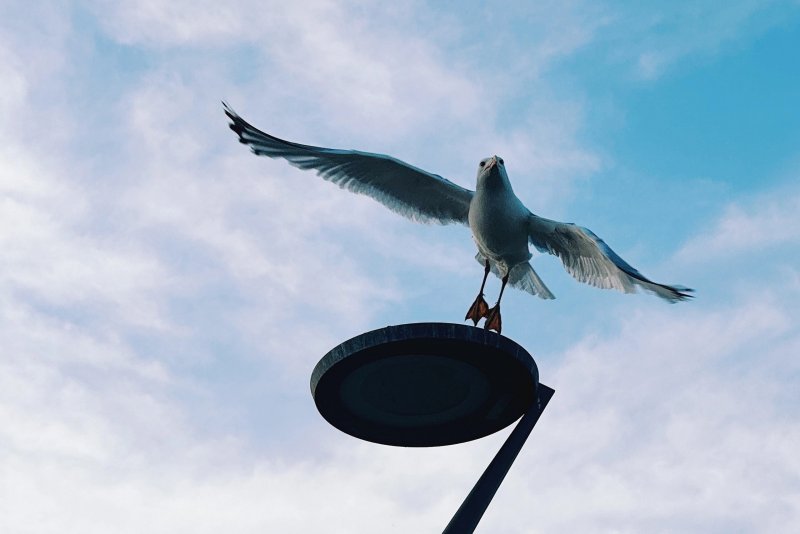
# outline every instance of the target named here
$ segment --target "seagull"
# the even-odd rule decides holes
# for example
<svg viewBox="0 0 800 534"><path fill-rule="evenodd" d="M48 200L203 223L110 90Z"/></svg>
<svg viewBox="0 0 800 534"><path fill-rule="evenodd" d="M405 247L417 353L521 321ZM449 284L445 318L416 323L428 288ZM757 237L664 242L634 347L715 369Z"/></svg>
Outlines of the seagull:
<svg viewBox="0 0 800 534"><path fill-rule="evenodd" d="M224 112L230 120L229 127L238 135L240 143L248 145L255 155L284 159L297 168L314 171L323 178L355 193L370 196L393 211L417 222L446 224L459 223L469 226L478 251L475 259L485 268L477 298L469 308L464 320L472 320L475 326L485 318L484 329L501 332L500 302L507 284L543 299L555 298L530 264L529 243L541 252L557 256L569 274L579 281L600 288L613 288L630 294L643 289L672 303L689 299L693 290L683 286L662 284L651 281L621 258L600 238L587 228L540 217L528 210L514 193L502 158L495 155L481 160L478 165L475 192L390 156L368 152L317 147L283 140L257 129L242 118L223 101ZM485 284L490 271L501 279L502 284L496 304L490 308L484 297Z"/></svg>

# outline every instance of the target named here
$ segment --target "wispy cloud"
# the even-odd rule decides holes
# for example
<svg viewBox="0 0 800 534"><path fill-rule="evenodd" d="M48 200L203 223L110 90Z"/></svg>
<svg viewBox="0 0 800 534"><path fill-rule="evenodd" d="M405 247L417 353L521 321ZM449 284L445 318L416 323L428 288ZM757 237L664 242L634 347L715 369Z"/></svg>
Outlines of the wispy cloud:
<svg viewBox="0 0 800 534"><path fill-rule="evenodd" d="M549 410L538 438L546 442L525 458L527 470L533 470L548 483L523 485L545 515L541 531L679 531L724 532L733 528L755 532L765 528L761 521L769 521L769 528L784 531L799 511L791 502L800 465L791 456L791 442L799 437L800 429L791 408L798 399L790 389L798 371L790 350L799 341L793 320L796 295L787 295L783 300L751 298L723 311L691 310L679 317L667 312L639 316L626 320L619 335L582 341L566 351L564 362L552 380L559 400ZM762 499L768 493L777 499Z"/></svg>
<svg viewBox="0 0 800 534"><path fill-rule="evenodd" d="M632 64L635 74L645 80L652 80L661 76L680 61L689 58L709 58L745 38L762 32L781 23L787 3L779 1L760 2L755 0L728 3L723 6L714 2L694 2L691 6L665 5L654 9L650 6L637 9L629 6L619 9L612 15L613 23L608 25L609 33L605 36L612 45L612 55Z"/></svg>
<svg viewBox="0 0 800 534"><path fill-rule="evenodd" d="M255 54L261 61L255 65L267 68L268 72L256 74L255 82L246 88L251 108L255 104L272 116L283 111L276 102L290 100L297 103L292 118L320 114L336 125L335 132L340 135L355 127L381 137L406 134L425 126L432 127L444 116L458 118L487 111L481 103L481 87L455 65L449 65L438 50L417 33L407 28L413 22L414 12L368 4L360 5L322 1L299 4L242 1L221 6L209 4L205 10L194 3L179 6L172 2L152 1L143 6L138 3L116 3L98 8L97 12L112 37L126 43L180 50L182 46L216 41L230 50L232 60L238 51Z"/></svg>
<svg viewBox="0 0 800 534"><path fill-rule="evenodd" d="M729 204L717 221L713 222L708 229L702 231L685 245L678 253L678 257L684 261L699 263L752 255L770 257L773 250L778 247L800 250L800 215L800 194L791 186L746 201Z"/></svg>

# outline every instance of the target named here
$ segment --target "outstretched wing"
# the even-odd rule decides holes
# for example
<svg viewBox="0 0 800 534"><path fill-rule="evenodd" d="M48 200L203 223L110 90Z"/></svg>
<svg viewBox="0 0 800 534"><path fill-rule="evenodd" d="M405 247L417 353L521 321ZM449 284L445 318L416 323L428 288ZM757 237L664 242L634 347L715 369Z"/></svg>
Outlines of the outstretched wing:
<svg viewBox="0 0 800 534"><path fill-rule="evenodd" d="M671 302L681 301L692 297L693 290L682 286L672 286L656 283L645 277L621 258L600 238L590 230L570 223L561 223L530 214L528 221L529 240L538 250L558 256L569 273L579 281L601 288L612 288L628 293L633 293L639 287L649 291Z"/></svg>
<svg viewBox="0 0 800 534"><path fill-rule="evenodd" d="M421 222L446 224L456 222L468 225L468 211L473 192L457 185L437 175L429 173L389 156L352 150L341 150L304 145L283 140L256 129L223 103L226 115L231 119L230 128L238 134L240 142L249 146L254 154L284 159L294 166L306 170L314 170L325 179L353 192L367 195L377 200L392 210L413 220Z"/></svg>

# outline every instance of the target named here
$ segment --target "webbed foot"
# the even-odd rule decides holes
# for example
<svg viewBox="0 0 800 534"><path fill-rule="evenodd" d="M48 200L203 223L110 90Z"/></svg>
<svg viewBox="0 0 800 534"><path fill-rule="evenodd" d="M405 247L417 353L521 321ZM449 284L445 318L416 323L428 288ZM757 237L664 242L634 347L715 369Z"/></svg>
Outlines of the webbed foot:
<svg viewBox="0 0 800 534"><path fill-rule="evenodd" d="M493 307L494 308L489 309L484 327L487 330L495 330L499 335L501 332L502 324L500 311L500 307L499 303Z"/></svg>
<svg viewBox="0 0 800 534"><path fill-rule="evenodd" d="M489 308L482 292L476 298L474 302L470 307L465 317L465 320L472 320L476 326L481 319L488 316Z"/></svg>

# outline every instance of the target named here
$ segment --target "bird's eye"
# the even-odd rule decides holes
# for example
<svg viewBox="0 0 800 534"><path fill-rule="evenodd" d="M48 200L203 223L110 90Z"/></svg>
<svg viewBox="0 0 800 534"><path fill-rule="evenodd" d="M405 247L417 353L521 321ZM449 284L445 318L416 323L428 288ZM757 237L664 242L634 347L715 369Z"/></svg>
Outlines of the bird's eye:
<svg viewBox="0 0 800 534"><path fill-rule="evenodd" d="M504 164L504 162L502 158L499 158L498 160L500 164Z"/></svg>
<svg viewBox="0 0 800 534"><path fill-rule="evenodd" d="M480 167L484 167L485 165L485 161L481 161L479 165Z"/></svg>

